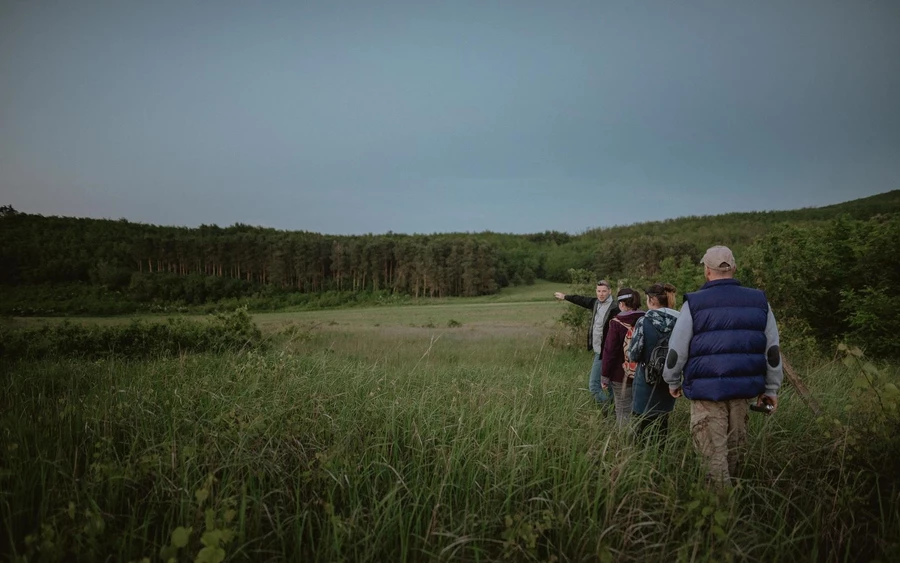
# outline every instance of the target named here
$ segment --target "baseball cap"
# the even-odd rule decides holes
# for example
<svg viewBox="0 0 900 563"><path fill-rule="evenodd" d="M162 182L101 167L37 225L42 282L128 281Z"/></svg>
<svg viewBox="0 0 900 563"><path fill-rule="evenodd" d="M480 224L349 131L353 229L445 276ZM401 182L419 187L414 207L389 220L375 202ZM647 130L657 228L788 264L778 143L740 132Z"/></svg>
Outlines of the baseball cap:
<svg viewBox="0 0 900 563"><path fill-rule="evenodd" d="M712 270L719 271L731 271L735 269L735 260L732 252L728 247L722 246L713 246L707 250L700 262Z"/></svg>

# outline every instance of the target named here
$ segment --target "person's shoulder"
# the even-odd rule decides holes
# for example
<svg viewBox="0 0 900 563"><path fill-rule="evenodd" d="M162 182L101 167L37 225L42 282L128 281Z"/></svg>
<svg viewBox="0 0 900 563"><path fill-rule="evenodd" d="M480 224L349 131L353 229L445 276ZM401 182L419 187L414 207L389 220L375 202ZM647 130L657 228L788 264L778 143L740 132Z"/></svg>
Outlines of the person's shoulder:
<svg viewBox="0 0 900 563"><path fill-rule="evenodd" d="M760 289L743 285L739 285L734 287L739 291L743 292L744 295L753 296L757 299L765 300L767 303L767 297L764 291Z"/></svg>

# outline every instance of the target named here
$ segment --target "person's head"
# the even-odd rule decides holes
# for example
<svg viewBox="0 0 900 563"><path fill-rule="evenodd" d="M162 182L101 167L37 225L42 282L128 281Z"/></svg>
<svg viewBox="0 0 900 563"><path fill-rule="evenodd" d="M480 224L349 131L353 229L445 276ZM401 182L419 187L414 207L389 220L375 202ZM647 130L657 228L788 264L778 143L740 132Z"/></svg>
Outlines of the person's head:
<svg viewBox="0 0 900 563"><path fill-rule="evenodd" d="M598 300L602 302L607 300L611 293L611 289L608 281L604 280L598 280L596 288L596 295Z"/></svg>
<svg viewBox="0 0 900 563"><path fill-rule="evenodd" d="M648 305L648 309L669 308L674 308L676 303L676 289L672 284L666 283L658 283L651 286L645 290L647 295Z"/></svg>
<svg viewBox="0 0 900 563"><path fill-rule="evenodd" d="M618 291L616 300L619 308L622 311L627 311L639 309L641 304L640 296L638 291L631 288L623 288Z"/></svg>
<svg viewBox="0 0 900 563"><path fill-rule="evenodd" d="M704 266L704 273L707 281L719 279L733 278L736 265L732 251L728 247L722 246L713 246L706 251L701 261Z"/></svg>

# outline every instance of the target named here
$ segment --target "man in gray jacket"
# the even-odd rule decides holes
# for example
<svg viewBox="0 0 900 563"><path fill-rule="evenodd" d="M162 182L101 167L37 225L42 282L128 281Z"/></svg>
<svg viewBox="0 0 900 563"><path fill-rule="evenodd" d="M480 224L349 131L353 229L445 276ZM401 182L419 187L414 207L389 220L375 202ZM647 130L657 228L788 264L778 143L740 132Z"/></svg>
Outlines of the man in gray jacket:
<svg viewBox="0 0 900 563"><path fill-rule="evenodd" d="M568 295L558 291L554 295L557 300L565 300L593 311L587 338L587 349L594 351L594 358L589 377L589 390L597 402L604 406L613 404L609 394L601 386L602 370L602 358L603 340L606 334L610 320L620 312L617 306L612 300L610 283L605 280L598 280L596 288L596 297L590 297L578 295Z"/></svg>
<svg viewBox="0 0 900 563"><path fill-rule="evenodd" d="M748 416L748 400L755 399L758 408L774 412L778 405L777 392L781 385L783 374L776 321L764 293L760 290L743 287L734 279L735 261L731 250L723 246L716 246L707 250L702 260L707 281L697 292L687 294L669 342L669 350L663 375L673 397L684 396L691 400L691 434L696 448L707 462L709 479L728 485L738 466L742 447L746 440Z"/></svg>

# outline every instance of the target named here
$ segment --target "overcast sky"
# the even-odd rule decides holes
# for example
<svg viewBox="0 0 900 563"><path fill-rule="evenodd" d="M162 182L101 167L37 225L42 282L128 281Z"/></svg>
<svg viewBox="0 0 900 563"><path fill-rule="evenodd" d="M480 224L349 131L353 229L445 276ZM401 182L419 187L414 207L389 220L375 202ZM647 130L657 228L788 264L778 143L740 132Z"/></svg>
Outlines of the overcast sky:
<svg viewBox="0 0 900 563"><path fill-rule="evenodd" d="M900 188L900 0L646 1L367 1L0 0L0 203L28 213L111 218L170 225L243 223L324 233L492 231L522 233L553 229L577 233L590 228L688 215L826 205Z"/></svg>

